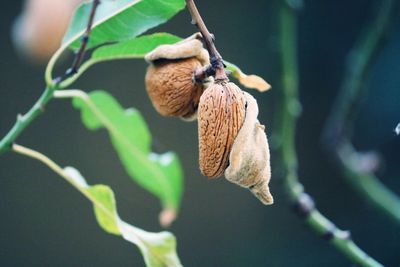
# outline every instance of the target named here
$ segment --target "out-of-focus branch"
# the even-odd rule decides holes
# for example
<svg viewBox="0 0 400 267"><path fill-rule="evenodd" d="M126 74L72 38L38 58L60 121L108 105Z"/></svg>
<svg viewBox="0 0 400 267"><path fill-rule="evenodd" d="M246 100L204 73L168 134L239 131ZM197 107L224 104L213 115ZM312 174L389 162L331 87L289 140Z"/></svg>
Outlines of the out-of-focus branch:
<svg viewBox="0 0 400 267"><path fill-rule="evenodd" d="M296 19L295 10L283 0L280 12L280 32L282 68L282 81L280 101L277 114L278 128L276 133L281 141L278 153L280 158L283 174L284 184L299 216L305 220L309 227L322 236L351 261L361 266L377 267L382 265L369 256L354 243L348 231L342 231L316 209L313 199L305 192L303 187L298 178L297 167L297 157L295 149L295 140L296 120L300 113L301 107L298 98L298 75L297 48L296 50L297 38Z"/></svg>
<svg viewBox="0 0 400 267"><path fill-rule="evenodd" d="M342 170L344 176L348 181L361 195L365 199L371 202L378 208L382 210L400 224L400 198L383 184L379 180L373 173L379 163L379 161L373 153L361 153L356 151L353 146L351 140L353 124L367 87L366 82L377 55L381 51L388 30L393 20L399 13L399 2L395 0L389 0L387 1L382 1L375 17L363 31L355 45L348 55L343 80L339 94L334 104L330 115L326 123L323 135L323 141L329 152L332 153L336 161Z"/></svg>

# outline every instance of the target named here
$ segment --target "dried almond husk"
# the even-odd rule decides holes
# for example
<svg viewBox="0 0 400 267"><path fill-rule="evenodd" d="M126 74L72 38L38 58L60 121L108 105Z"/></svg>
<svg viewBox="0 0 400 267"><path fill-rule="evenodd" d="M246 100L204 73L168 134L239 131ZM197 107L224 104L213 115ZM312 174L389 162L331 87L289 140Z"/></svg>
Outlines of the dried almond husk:
<svg viewBox="0 0 400 267"><path fill-rule="evenodd" d="M161 45L156 48L145 56L145 59L147 62L152 64L160 60L174 60L181 59L190 58L194 57L198 59L203 66L209 64L209 55L207 51L203 46L202 38L200 33L196 33L181 41L174 44L167 44Z"/></svg>
<svg viewBox="0 0 400 267"><path fill-rule="evenodd" d="M243 124L235 139L230 152L229 159L229 165L225 171L225 176L227 180L250 190L263 204L268 205L273 204L273 198L270 192L268 183L269 183L271 177L270 158L270 154L267 137L265 133L265 126L260 124L257 118L258 114L258 106L256 100L249 94L244 91L244 96L246 100L246 106L245 119Z"/></svg>

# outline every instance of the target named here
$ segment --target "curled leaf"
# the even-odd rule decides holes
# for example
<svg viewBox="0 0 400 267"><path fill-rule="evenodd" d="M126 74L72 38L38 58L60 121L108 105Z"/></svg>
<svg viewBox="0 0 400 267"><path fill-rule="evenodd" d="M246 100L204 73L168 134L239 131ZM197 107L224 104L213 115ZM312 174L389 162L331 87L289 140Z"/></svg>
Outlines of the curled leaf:
<svg viewBox="0 0 400 267"><path fill-rule="evenodd" d="M271 85L264 80L264 79L259 76L252 74L253 75L248 75L242 72L240 68L233 64L225 61L228 70L231 71L233 76L244 86L248 88L256 89L261 92L268 91L271 87Z"/></svg>

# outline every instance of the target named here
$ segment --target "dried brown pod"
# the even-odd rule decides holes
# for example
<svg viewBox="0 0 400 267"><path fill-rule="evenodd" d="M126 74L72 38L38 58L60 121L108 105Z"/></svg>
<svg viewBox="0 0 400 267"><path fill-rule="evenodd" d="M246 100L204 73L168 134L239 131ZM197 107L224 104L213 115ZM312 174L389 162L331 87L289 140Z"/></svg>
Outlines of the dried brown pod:
<svg viewBox="0 0 400 267"><path fill-rule="evenodd" d="M200 97L205 88L205 83L194 80L194 74L196 70L209 63L208 58L208 54L199 38L198 34L195 34L190 37L180 42L170 45L162 45L146 55L145 59L150 63L145 78L146 89L154 107L161 115L168 116L178 116L188 120L195 119Z"/></svg>
<svg viewBox="0 0 400 267"><path fill-rule="evenodd" d="M214 178L221 176L228 165L230 152L237 135L243 124L245 116L245 98L241 89L233 83L229 82L219 82L217 81L208 87L203 94L200 99L198 114L199 154L199 163L201 172L207 177Z"/></svg>
<svg viewBox="0 0 400 267"><path fill-rule="evenodd" d="M268 184L271 178L270 157L269 148L264 126L260 124L257 118L258 114L258 106L256 101L249 93L243 92L246 100L246 111L245 120L242 127L237 135L235 140L232 146L229 158L229 165L225 171L225 177L229 181L249 189L262 203L268 205L273 203L273 198L269 190Z"/></svg>
<svg viewBox="0 0 400 267"><path fill-rule="evenodd" d="M194 81L193 74L194 70L201 67L201 63L195 58L186 58L188 59L174 60L162 60L154 64L150 65L147 71L145 79L146 89L154 107L162 116L179 116L185 118L190 118L196 113L200 97L204 89L204 85Z"/></svg>

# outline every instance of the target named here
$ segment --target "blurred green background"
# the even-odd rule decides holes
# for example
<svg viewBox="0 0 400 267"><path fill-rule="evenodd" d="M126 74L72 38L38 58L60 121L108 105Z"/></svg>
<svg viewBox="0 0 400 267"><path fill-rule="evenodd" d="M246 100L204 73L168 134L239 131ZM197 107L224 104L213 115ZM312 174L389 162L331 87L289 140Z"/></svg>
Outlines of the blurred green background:
<svg viewBox="0 0 400 267"><path fill-rule="evenodd" d="M182 263L186 266L351 266L350 262L313 232L292 213L284 191L279 181L273 177L271 187L276 204L266 208L248 192L222 179L211 181L201 175L198 169L197 124L159 116L152 107L144 88L145 61L133 60L95 65L75 86L86 91L101 89L109 91L126 107L133 106L141 111L148 123L154 138L154 149L158 152L173 150L179 154L185 171L185 194L178 219L170 229L177 236L179 253ZM297 144L300 163L300 177L308 192L315 197L318 208L342 228L351 230L354 240L372 256L388 266L398 266L400 262L400 224L390 220L360 197L347 184L319 142L322 127L340 85L346 55L364 24L370 20L379 1L354 0L350 1L308 0L299 15L299 45L302 115L298 123ZM0 262L0 266L144 266L143 260L137 248L118 237L106 234L95 221L90 203L55 174L37 162L11 153L0 156ZM157 218L160 207L158 200L132 182L122 167L104 131L88 132L80 121L79 114L66 100L54 100L47 106L45 114L35 121L19 139L18 143L39 150L63 166L70 165L79 169L91 183L106 183L115 190L121 217L145 230L161 231ZM278 1L196 1L209 28L217 38L217 45L224 58L240 66L245 72L259 74L272 84L273 89L265 93L251 92L257 99L260 107L260 121L266 125L268 136L274 132L272 124L279 81ZM356 124L354 141L357 148L363 150L378 150L386 160L378 174L389 187L400 194L400 137L395 136L393 129L400 120L400 20L399 16L374 67L368 83L369 89ZM11 40L11 28L23 5L23 1L6 1L0 11L0 136L4 135L13 124L18 113L25 112L42 92L44 66L35 64L19 56ZM183 37L195 32L187 12L181 12L168 23L154 30L171 32ZM272 170L276 163L272 156Z"/></svg>

